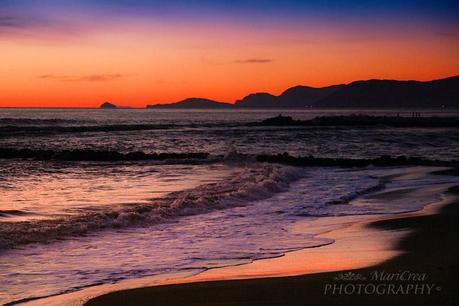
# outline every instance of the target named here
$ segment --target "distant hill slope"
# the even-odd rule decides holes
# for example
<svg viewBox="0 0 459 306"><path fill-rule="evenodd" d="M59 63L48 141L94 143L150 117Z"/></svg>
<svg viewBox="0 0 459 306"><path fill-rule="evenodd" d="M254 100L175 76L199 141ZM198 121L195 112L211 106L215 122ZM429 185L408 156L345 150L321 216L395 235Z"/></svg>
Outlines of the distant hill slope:
<svg viewBox="0 0 459 306"><path fill-rule="evenodd" d="M236 100L235 106L245 108L303 108L312 106L318 103L322 99L339 89L342 85L336 85L320 88L316 88L307 86L303 86L298 86L292 87L286 90L279 96L275 96L268 93L257 93L249 95L240 100Z"/></svg>
<svg viewBox="0 0 459 306"><path fill-rule="evenodd" d="M247 108L278 108L280 107L278 97L275 96L268 93L255 93L247 96L240 100L237 100L235 104L236 107Z"/></svg>
<svg viewBox="0 0 459 306"><path fill-rule="evenodd" d="M226 108L230 108L235 107L229 103L220 102L202 98L189 98L175 103L167 104L147 105L147 108L175 109L205 109Z"/></svg>
<svg viewBox="0 0 459 306"><path fill-rule="evenodd" d="M459 75L447 78L425 82L415 81L377 80L356 81L346 85L336 85L319 88L304 86L291 87L278 96L267 93L253 93L239 100L234 104L226 103L200 98L190 98L176 103L157 105L148 105L147 108L181 108L185 109L224 108L301 108L309 107L326 108L336 107L361 108L395 108L399 107L434 108L446 107L451 108L459 108Z"/></svg>
<svg viewBox="0 0 459 306"><path fill-rule="evenodd" d="M426 82L412 81L378 80L358 81L349 84L332 93L320 101L316 106L323 107L431 107L435 108L440 107L459 107L459 76L455 76L448 78Z"/></svg>
<svg viewBox="0 0 459 306"><path fill-rule="evenodd" d="M278 98L279 104L283 107L297 107L301 108L315 105L321 101L324 98L328 96L343 87L345 85L335 85L321 88L317 88L305 86L298 86L292 87L283 92Z"/></svg>

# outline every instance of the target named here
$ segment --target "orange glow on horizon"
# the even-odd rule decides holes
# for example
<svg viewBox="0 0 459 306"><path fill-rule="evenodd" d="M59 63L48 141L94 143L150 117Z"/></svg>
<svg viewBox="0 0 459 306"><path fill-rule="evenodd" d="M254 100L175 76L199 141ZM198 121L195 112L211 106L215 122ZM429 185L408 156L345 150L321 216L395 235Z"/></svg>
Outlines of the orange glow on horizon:
<svg viewBox="0 0 459 306"><path fill-rule="evenodd" d="M367 79L431 80L459 74L459 43L451 38L432 35L428 37L420 33L407 37L388 34L374 38L340 39L341 33L323 33L269 32L257 31L242 33L242 29L227 30L222 37L219 32L209 29L195 31L168 29L155 34L148 31L121 31L105 32L101 30L89 37L76 41L53 43L11 40L0 40L2 63L0 67L0 107L98 107L102 101L109 101L122 106L141 107L150 104L175 102L190 97L202 97L224 102L232 102L254 92L267 92L278 95L290 86L305 85L318 87Z"/></svg>

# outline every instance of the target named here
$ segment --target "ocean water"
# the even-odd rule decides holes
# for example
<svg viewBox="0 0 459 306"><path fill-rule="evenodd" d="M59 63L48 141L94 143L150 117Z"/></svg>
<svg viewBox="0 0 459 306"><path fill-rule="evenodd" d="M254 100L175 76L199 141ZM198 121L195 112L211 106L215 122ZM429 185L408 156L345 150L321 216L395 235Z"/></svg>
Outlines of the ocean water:
<svg viewBox="0 0 459 306"><path fill-rule="evenodd" d="M451 128L435 129L403 128L374 128L370 129L330 127L248 127L247 123L256 122L279 114L288 115L298 119L310 119L319 115L335 115L359 113L386 115L400 114L410 116L412 112L395 110L377 111L348 110L344 111L287 111L271 110L257 111L253 110L241 111L142 110L136 109L113 110L21 109L0 109L0 147L47 149L56 150L82 148L94 150L110 150L124 153L134 151L151 152L207 152L214 155L225 154L230 147L236 147L238 151L245 154L276 153L288 152L293 155L308 155L334 157L378 157L384 154L418 156L447 160L459 156L459 148L455 145L459 140L457 129ZM453 116L459 113L448 111L424 112L423 116Z"/></svg>
<svg viewBox="0 0 459 306"><path fill-rule="evenodd" d="M458 178L427 174L437 168L417 167L395 167L350 169L329 167L301 168L256 162L253 157L261 153L274 154L286 152L292 155L313 155L319 157L369 158L383 155L421 157L429 159L456 160L459 156L459 129L369 128L315 127L254 127L247 124L277 115L279 111L210 111L0 109L0 149L44 149L54 151L82 149L93 151L107 150L123 153L140 151L147 153L210 153L206 159L183 158L134 162L120 160L107 162L18 159L0 159L0 303L4 303L52 295L102 283L112 283L123 279L179 272L198 273L210 268L245 263L262 258L279 256L289 251L333 243L332 239L320 238L323 227L314 227L314 221L320 218L343 216L343 223L334 221L326 230L338 228L346 223L345 216L385 214L417 210L439 199L446 187L459 183ZM282 113L301 120L325 114L355 113L350 111L291 111ZM311 227L305 234L289 230L295 223L310 219ZM397 111L372 111L364 113L392 114ZM453 115L435 111L436 116Z"/></svg>

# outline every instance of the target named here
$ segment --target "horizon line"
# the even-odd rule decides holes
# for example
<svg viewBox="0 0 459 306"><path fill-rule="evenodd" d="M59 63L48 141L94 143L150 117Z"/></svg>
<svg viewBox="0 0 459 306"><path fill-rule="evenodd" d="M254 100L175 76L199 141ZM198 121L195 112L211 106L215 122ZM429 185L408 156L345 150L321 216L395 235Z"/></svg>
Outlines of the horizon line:
<svg viewBox="0 0 459 306"><path fill-rule="evenodd" d="M117 105L107 100L101 101L99 106L54 106L0 106L0 109L12 109L16 108L27 109L27 108L34 109L100 109L101 104L108 102L116 105L116 109L148 109L148 106L165 105L177 103L183 101L190 99L204 99L219 103L235 105L238 100L231 102L222 101L214 100L209 98L193 96L194 97L188 97L177 101L163 102L157 102L147 103L143 106L135 106ZM345 86L357 82L380 81L388 81L411 82L417 82L424 83L437 81L457 77L459 77L459 73L457 74L451 75L444 77L427 80L424 81L412 79L402 80L393 79L375 78L356 80L351 81L347 83L334 84L323 86L318 87L300 84L287 87L280 95L270 94L272 93L260 91L256 92L251 92L245 95L242 99L252 94L266 93L274 96L279 97L282 93L291 88L300 87L300 86L318 89L323 88L334 86Z"/></svg>

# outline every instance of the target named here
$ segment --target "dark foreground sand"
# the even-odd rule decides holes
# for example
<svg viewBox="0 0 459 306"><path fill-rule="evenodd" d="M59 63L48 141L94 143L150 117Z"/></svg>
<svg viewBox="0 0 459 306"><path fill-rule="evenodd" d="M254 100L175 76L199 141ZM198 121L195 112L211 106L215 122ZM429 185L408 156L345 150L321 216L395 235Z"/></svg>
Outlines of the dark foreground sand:
<svg viewBox="0 0 459 306"><path fill-rule="evenodd" d="M380 229L410 229L414 230L399 242L398 248L406 253L373 267L352 270L353 275L343 275L354 280L336 280L348 271L312 274L301 276L264 278L244 280L203 282L172 285L166 285L119 291L100 296L88 301L86 305L90 306L97 305L159 305L163 306L188 305L232 305L313 305L382 305L386 306L401 305L405 306L416 305L434 305L438 306L459 305L459 200L441 208L438 214L377 221L368 225ZM374 271L390 273L398 273L406 271L404 275L405 280L400 281L390 280L371 280ZM459 185L450 189L451 193L459 194ZM367 277L365 280L354 279L359 276ZM357 294L359 284L363 285L360 290L361 294ZM374 293L377 284L380 294ZM407 277L416 278L411 280L406 280ZM427 287L432 288L429 295ZM364 294L365 289L371 294ZM335 287L335 295L331 292Z"/></svg>

